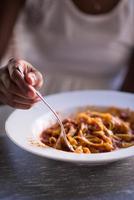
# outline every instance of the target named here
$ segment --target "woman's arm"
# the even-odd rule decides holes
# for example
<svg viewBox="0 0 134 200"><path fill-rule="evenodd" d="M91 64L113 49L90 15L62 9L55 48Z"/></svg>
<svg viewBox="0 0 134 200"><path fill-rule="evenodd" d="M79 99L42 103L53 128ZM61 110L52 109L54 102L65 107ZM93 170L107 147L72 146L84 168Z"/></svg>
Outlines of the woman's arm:
<svg viewBox="0 0 134 200"><path fill-rule="evenodd" d="M25 0L13 0L15 1L7 0L1 0L0 5L0 60L1 60L5 52L10 38L12 34L13 28L17 19L18 16L25 2Z"/></svg>
<svg viewBox="0 0 134 200"><path fill-rule="evenodd" d="M128 70L124 81L121 88L122 91L130 92L134 93L134 48L133 51L130 57L129 65L128 66Z"/></svg>

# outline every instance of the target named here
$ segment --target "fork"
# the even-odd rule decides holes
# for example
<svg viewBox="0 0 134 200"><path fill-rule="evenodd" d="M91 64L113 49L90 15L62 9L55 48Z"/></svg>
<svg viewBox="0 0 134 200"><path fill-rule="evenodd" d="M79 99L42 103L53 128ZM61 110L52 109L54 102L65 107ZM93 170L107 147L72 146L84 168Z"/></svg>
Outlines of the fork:
<svg viewBox="0 0 134 200"><path fill-rule="evenodd" d="M72 146L69 142L67 138L63 124L59 116L53 108L49 104L44 98L39 91L37 91L33 86L32 88L35 92L36 94L48 108L49 108L56 118L61 128L61 132L56 143L55 147L57 150L59 146L61 141L62 141L62 138L67 148L72 152L74 152L74 150ZM20 73L22 78L25 79L23 72L21 71L19 67L17 67L16 70Z"/></svg>

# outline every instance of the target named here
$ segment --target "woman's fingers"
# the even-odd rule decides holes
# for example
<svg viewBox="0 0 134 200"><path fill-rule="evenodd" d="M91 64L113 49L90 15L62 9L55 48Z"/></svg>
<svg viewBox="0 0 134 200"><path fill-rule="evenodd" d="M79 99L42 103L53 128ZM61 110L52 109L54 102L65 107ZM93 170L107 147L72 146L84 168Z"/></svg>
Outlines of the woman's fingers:
<svg viewBox="0 0 134 200"><path fill-rule="evenodd" d="M14 100L12 99L9 100L7 97L5 102L5 98L4 101L5 103L6 101L6 104L14 108L21 109L27 109L31 108L34 104L24 104L22 101L22 103Z"/></svg>
<svg viewBox="0 0 134 200"><path fill-rule="evenodd" d="M28 84L22 76L20 72L17 70L15 70L12 75L12 77L11 77L14 82L18 87L20 90L20 92L21 90L24 96L25 94L25 96L30 98L34 98L36 97L36 93L32 86Z"/></svg>
<svg viewBox="0 0 134 200"><path fill-rule="evenodd" d="M8 67L10 78L18 87L20 89L20 93L21 93L25 96L27 97L34 98L36 97L36 94L34 90L26 81L24 77L24 73L25 69L26 68L24 63L20 62L22 63L20 66L19 61L13 60L11 60L8 65ZM20 71L17 69L19 66Z"/></svg>
<svg viewBox="0 0 134 200"><path fill-rule="evenodd" d="M6 91L3 86L2 88L1 85L0 86L2 89L1 88L0 95L0 99L2 103L3 101L3 103L11 106L15 108L19 108L26 109L31 108L34 104L38 102L39 100L38 98L34 99L27 99L23 97L17 96L17 95L6 92Z"/></svg>
<svg viewBox="0 0 134 200"><path fill-rule="evenodd" d="M9 76L8 73L4 72L4 69L3 68L3 72L1 76L0 77L0 98L1 102L4 102L2 103L7 104L15 108L27 109L29 108L37 102L39 101L38 97L34 98L35 99L26 97L18 90L18 87L14 84L16 83L11 82L10 78L7 76Z"/></svg>
<svg viewBox="0 0 134 200"><path fill-rule="evenodd" d="M25 83L28 85L28 84L33 86L37 88L40 88L42 86L43 82L43 78L41 73L37 70L29 63L23 60L19 60L11 59L9 62L8 66L9 72L10 75L13 80L15 80L16 74L18 79L19 78L21 77L18 75L22 75L21 76L24 81L24 82L20 82L20 86L22 86L26 87ZM15 69L19 68L19 71ZM18 81L17 79L17 85L18 83L19 79ZM24 88L26 89L28 88L26 88Z"/></svg>
<svg viewBox="0 0 134 200"><path fill-rule="evenodd" d="M5 69L5 73L2 73L1 78L1 80L5 88L5 91L9 93L16 94L16 95L28 98L30 98L28 94L26 93L30 92L25 88L24 90L24 86L22 90L21 91L20 87L16 86L18 85L14 83L11 79L8 73L7 71L6 73L6 67Z"/></svg>
<svg viewBox="0 0 134 200"><path fill-rule="evenodd" d="M21 60L11 59L6 67L2 68L0 71L0 101L11 106L15 108L26 109L30 108L33 104L39 101L39 99L36 94L36 90L33 88L40 88L43 83L43 79L41 73L36 70L31 64L23 60Z"/></svg>
<svg viewBox="0 0 134 200"><path fill-rule="evenodd" d="M12 94L8 94L7 97L10 101L15 102L19 104L19 103L22 104L28 105L32 105L39 101L39 99L38 98L34 99L28 99Z"/></svg>

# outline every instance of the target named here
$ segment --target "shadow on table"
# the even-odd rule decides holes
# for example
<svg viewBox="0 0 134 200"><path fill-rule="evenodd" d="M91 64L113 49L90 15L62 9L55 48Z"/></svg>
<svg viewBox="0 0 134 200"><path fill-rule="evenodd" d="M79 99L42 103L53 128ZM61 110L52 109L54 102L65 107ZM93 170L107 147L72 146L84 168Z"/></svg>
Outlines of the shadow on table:
<svg viewBox="0 0 134 200"><path fill-rule="evenodd" d="M92 167L88 166L78 166L73 164L45 159L31 154L27 152L22 150L15 145L6 138L2 137L0 141L0 187L2 192L0 194L0 200L3 197L10 197L10 199L22 199L38 199L64 199L99 199L102 197L112 196L112 194L117 194L121 191L126 190L133 185L134 179L133 172L134 174L134 159L130 159L110 164L103 166Z"/></svg>

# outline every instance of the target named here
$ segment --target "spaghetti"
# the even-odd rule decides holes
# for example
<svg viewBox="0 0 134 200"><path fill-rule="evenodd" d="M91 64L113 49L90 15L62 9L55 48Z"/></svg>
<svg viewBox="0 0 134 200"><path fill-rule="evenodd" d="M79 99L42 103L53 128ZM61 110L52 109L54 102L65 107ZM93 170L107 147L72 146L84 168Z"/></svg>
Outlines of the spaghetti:
<svg viewBox="0 0 134 200"><path fill-rule="evenodd" d="M93 111L92 109L88 109L82 112L78 112L74 117L66 118L68 119L63 120L63 123L67 137L69 142L73 148L75 153L93 153L110 152L122 148L126 148L134 145L134 113L128 109L119 109L113 107L105 109L104 111ZM40 138L42 143L48 146L55 148L58 138L60 134L60 125L56 124L42 132ZM58 149L65 151L69 151L61 140L61 144Z"/></svg>

